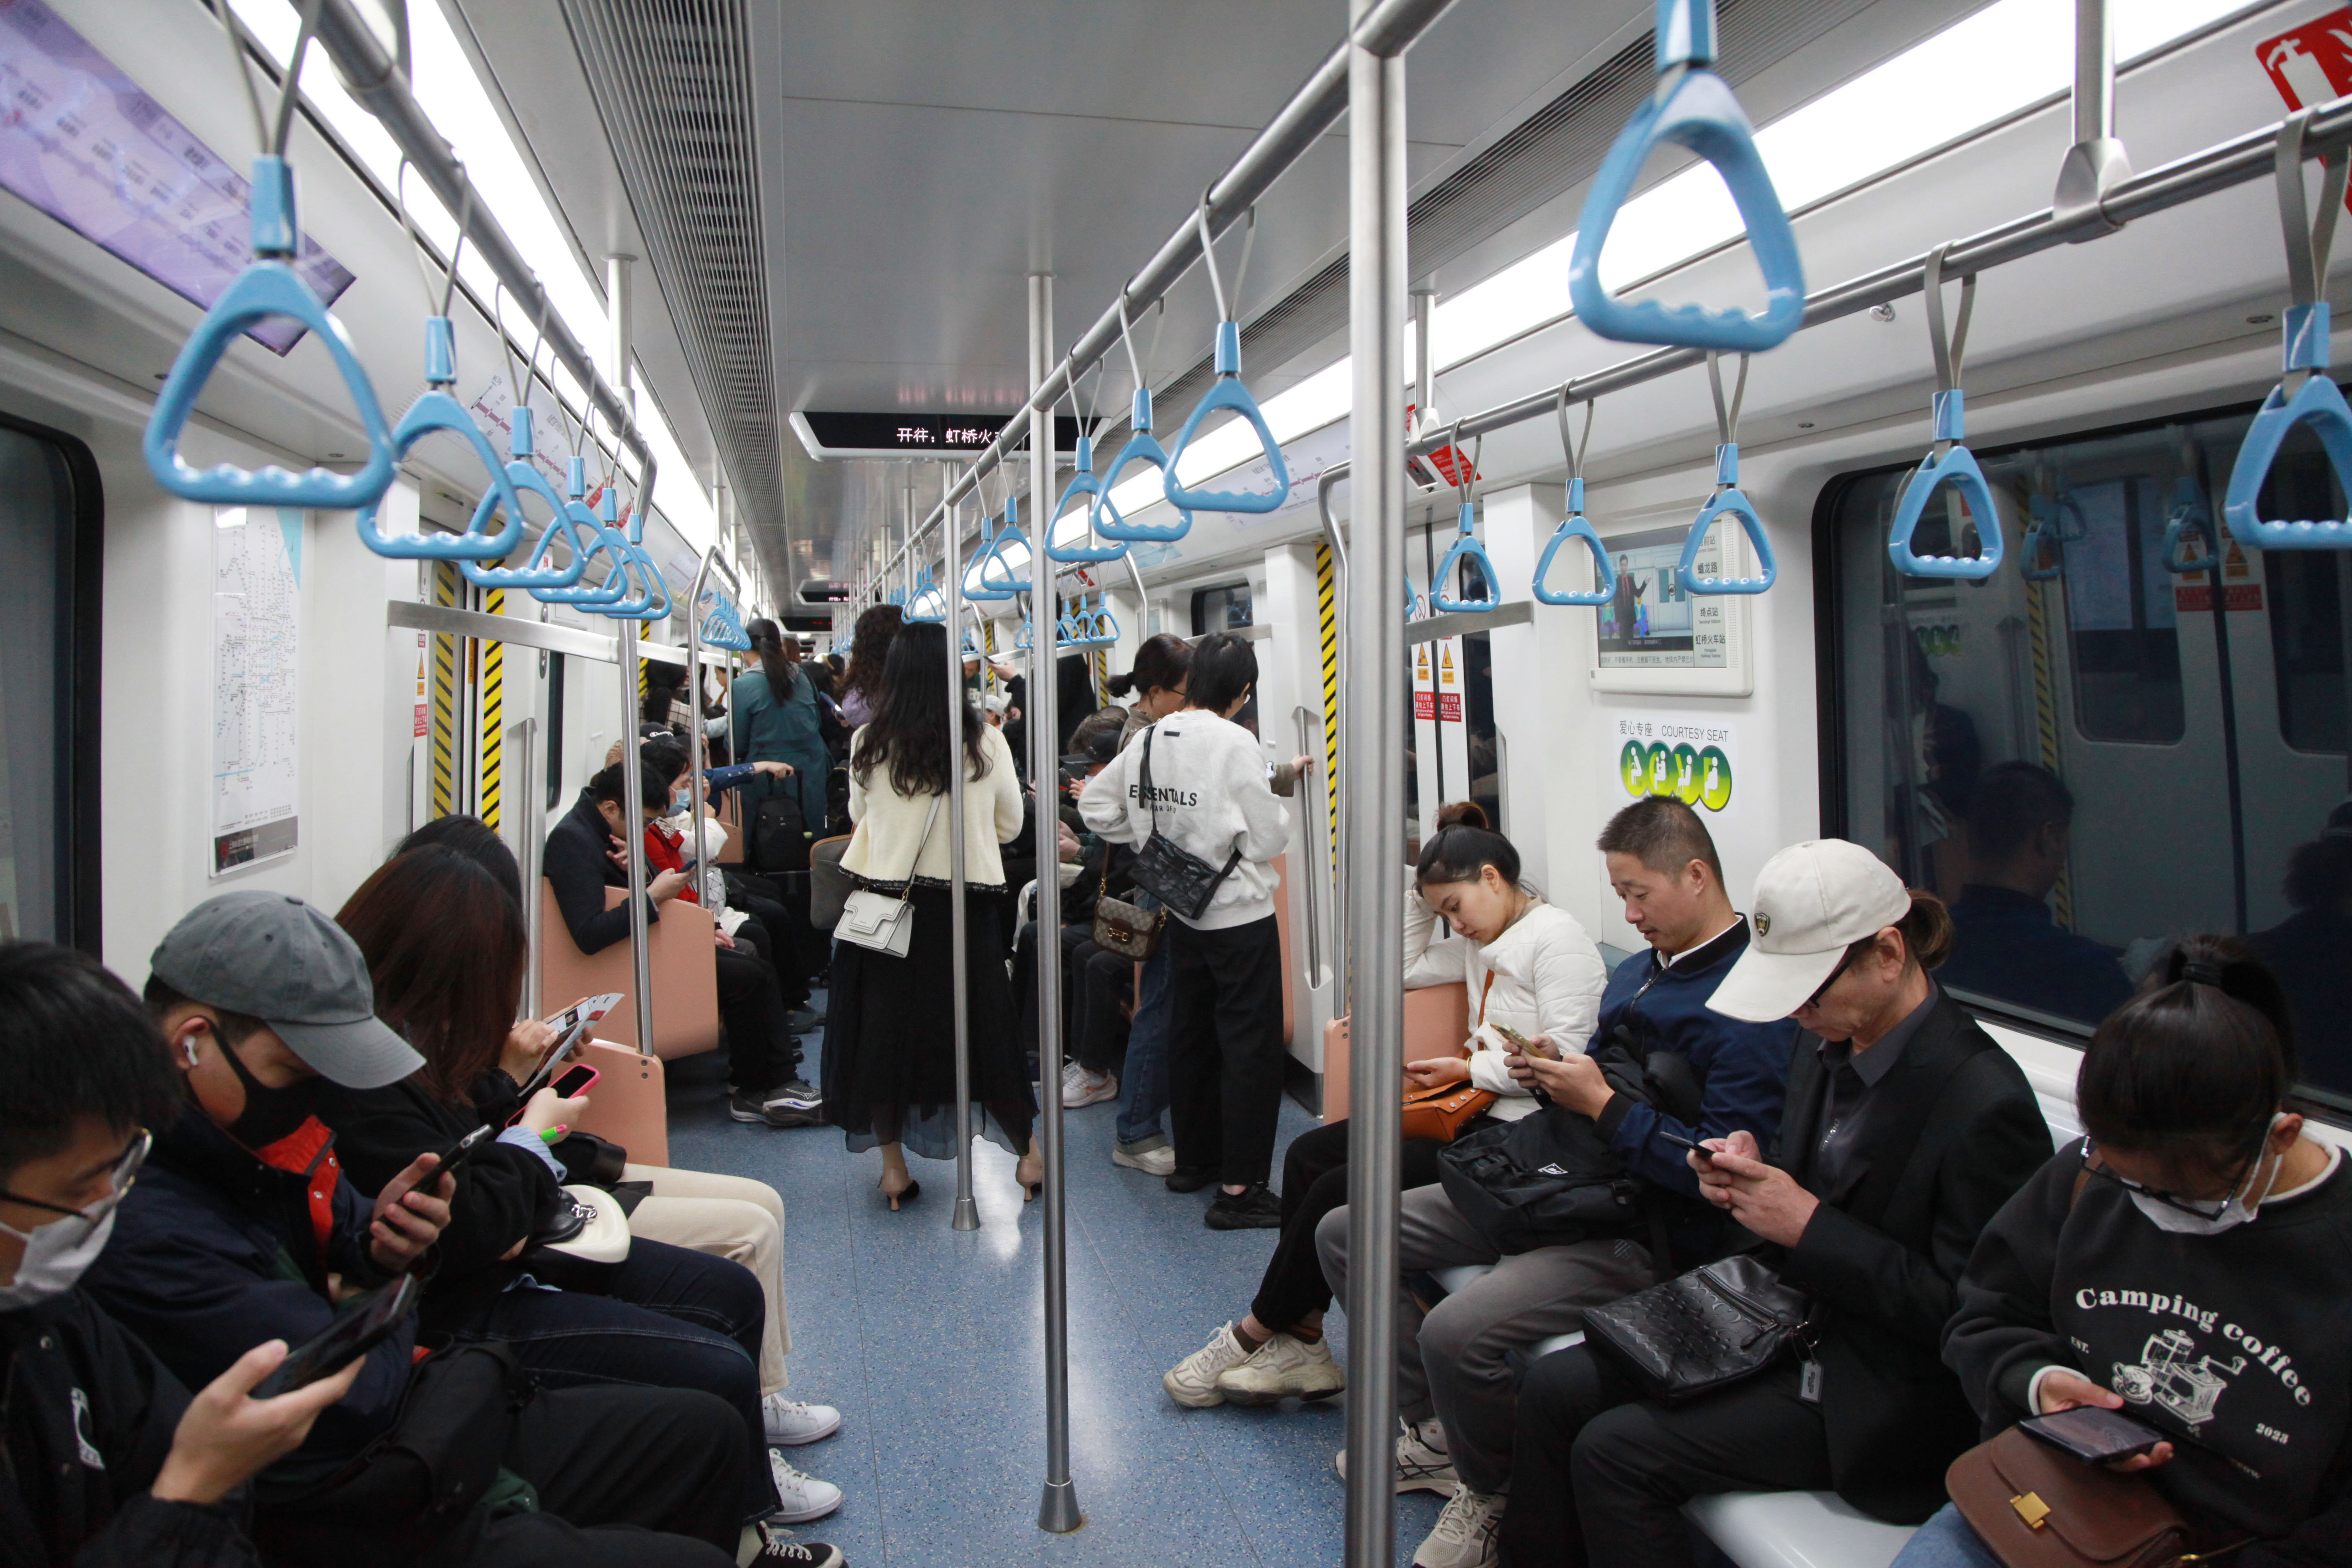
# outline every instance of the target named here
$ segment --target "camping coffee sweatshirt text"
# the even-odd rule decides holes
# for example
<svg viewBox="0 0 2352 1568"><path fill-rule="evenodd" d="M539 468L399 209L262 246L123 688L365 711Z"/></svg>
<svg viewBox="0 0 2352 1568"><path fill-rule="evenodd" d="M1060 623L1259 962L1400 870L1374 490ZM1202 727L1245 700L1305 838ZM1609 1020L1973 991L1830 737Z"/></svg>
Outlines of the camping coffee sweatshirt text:
<svg viewBox="0 0 2352 1568"><path fill-rule="evenodd" d="M1078 808L1088 827L1111 842L1142 846L1154 828L1215 869L1222 869L1237 847L1242 859L1223 881L1201 918L1185 922L1199 930L1226 930L1271 917L1277 878L1270 863L1287 845L1288 816L1273 795L1259 742L1247 730L1205 710L1186 710L1163 719L1133 741L1084 790ZM1153 795L1150 802L1140 799L1148 743Z"/></svg>
<svg viewBox="0 0 2352 1568"><path fill-rule="evenodd" d="M2071 1369L2125 1396L2124 1412L2175 1439L2175 1458L2147 1474L2186 1515L2227 1539L2268 1537L2222 1560L2234 1568L2352 1562L2352 1173L2339 1154L2323 1177L2292 1194L2273 1194L2253 1220L2215 1236L2168 1235L2142 1216L2119 1184L2094 1178L2074 1192L2082 1169L2079 1142L2066 1146L1991 1219L1958 1286L1958 1310L1946 1331L1944 1355L1990 1431L2025 1418L2035 1373L2051 1365Z"/></svg>

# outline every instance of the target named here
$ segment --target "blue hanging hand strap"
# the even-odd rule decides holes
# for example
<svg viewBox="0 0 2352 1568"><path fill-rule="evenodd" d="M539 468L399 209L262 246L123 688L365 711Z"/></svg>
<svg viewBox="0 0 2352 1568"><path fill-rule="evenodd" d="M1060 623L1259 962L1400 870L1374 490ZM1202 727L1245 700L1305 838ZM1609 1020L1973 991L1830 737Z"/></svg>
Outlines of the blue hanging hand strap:
<svg viewBox="0 0 2352 1568"><path fill-rule="evenodd" d="M487 567L469 561L459 561L460 573L474 585L531 589L569 589L579 583L585 569L587 548L579 536L579 521L530 459L534 451L530 405L519 400L514 407L509 461L504 466L507 485L485 492L477 504L468 532L481 532L493 511L505 503L505 496L536 495L547 503L554 516L522 568ZM569 563L560 567L552 563L552 544L560 534L571 552Z"/></svg>
<svg viewBox="0 0 2352 1568"><path fill-rule="evenodd" d="M359 508L356 521L359 539L371 552L393 559L496 561L507 557L520 542L524 526L523 510L500 459L467 410L448 391L454 377L451 323L445 315L426 321L428 389L408 407L391 435L395 459L404 458L417 442L436 432L456 435L472 449L488 477L496 511L503 512L505 526L496 533L383 535L377 522L381 498Z"/></svg>
<svg viewBox="0 0 2352 1568"><path fill-rule="evenodd" d="M1609 603L1614 595L1616 576L1601 539L1584 513L1583 455L1589 444L1593 405L1589 400L1582 442L1570 440L1567 417L1569 385L1562 384L1556 415L1567 459L1569 479L1566 516L1555 530L1537 564L1532 585L1533 597L1546 605L1594 606ZM1550 589L1545 584L1559 550L1572 540L1583 543L1592 558L1595 589L1585 593Z"/></svg>
<svg viewBox="0 0 2352 1568"><path fill-rule="evenodd" d="M1693 595L1757 595L1767 591L1778 578L1775 558L1759 514L1738 487L1737 426L1748 376L1748 358L1743 353L1735 393L1727 405L1721 384L1717 354L1709 352L1706 363L1714 399L1719 438L1717 453L1717 489L1696 516L1679 560L1676 577L1685 589ZM1725 516L1736 520L1747 536L1761 568L1760 577L1700 576L1696 570L1698 555L1713 523ZM1727 544L1721 558L1729 561Z"/></svg>
<svg viewBox="0 0 2352 1568"><path fill-rule="evenodd" d="M1599 335L1619 341L1682 346L1718 352L1764 352L1780 345L1801 325L1806 300L1801 261L1790 223L1753 140L1752 129L1729 86L1705 67L1714 59L1713 0L1657 0L1655 35L1656 89L1628 121L1597 174L1582 209L1568 276L1576 316ZM1611 297L1600 279L1600 261L1612 226L1654 146L1663 142L1684 147L1713 164L1737 204L1765 285L1765 308L1759 316L1738 309L1712 310L1694 303L1671 306L1648 299L1629 304Z"/></svg>
<svg viewBox="0 0 2352 1568"><path fill-rule="evenodd" d="M1170 458L1151 432L1152 405L1149 388L1138 387L1133 398L1130 436L1101 476L1104 491L1096 514L1095 531L1099 537L1125 542L1168 542L1184 538L1193 523L1191 511L1177 505L1173 522L1159 524L1132 522L1124 518L1110 499L1109 491L1126 467L1140 461L1162 472L1164 479L1170 471Z"/></svg>
<svg viewBox="0 0 2352 1568"><path fill-rule="evenodd" d="M2174 504L2169 511L2163 537L2163 563L2167 571L2176 575L2207 572L2221 565L2221 553L2202 487L2192 475L2183 474L2175 479ZM2196 553L2187 553L2182 547L2193 540L2200 545Z"/></svg>
<svg viewBox="0 0 2352 1568"><path fill-rule="evenodd" d="M1014 651L1029 651L1034 646L1034 623L1030 616L1024 616L1016 632L1013 647Z"/></svg>
<svg viewBox="0 0 2352 1568"><path fill-rule="evenodd" d="M160 391L145 431L142 451L152 475L163 489L185 500L220 504L348 510L378 502L394 479L396 461L392 433L351 340L341 324L288 262L299 246L290 170L282 156L266 153L255 159L250 191L254 259L224 290L184 345ZM178 442L201 391L229 346L252 325L273 316L292 320L312 332L330 353L349 394L369 449L364 464L351 475L316 467L298 474L273 465L253 471L225 464L199 471L179 456Z"/></svg>
<svg viewBox="0 0 2352 1568"><path fill-rule="evenodd" d="M1057 547L1054 542L1055 531L1063 519L1063 510L1074 496L1087 498L1087 534L1092 534L1103 506L1107 504L1104 481L1092 471L1092 443L1089 436L1082 435L1077 438L1075 470L1070 480L1055 501L1044 529L1045 551L1049 561L1059 563L1099 563L1115 559L1126 553L1126 543L1115 541L1108 545L1077 543Z"/></svg>
<svg viewBox="0 0 2352 1568"><path fill-rule="evenodd" d="M1994 574L2003 557L2003 536L1993 497L1976 459L1960 441L1964 432L1964 395L1959 384L1976 283L1974 273L1962 277L1959 310L1948 337L1942 300L1943 259L1949 245L1939 245L1929 252L1924 268L1925 300L1939 387L1932 406L1933 438L1930 451L1910 476L1892 520L1887 552L1895 570L1908 576L1979 581ZM1963 502L1978 526L1979 553L1973 556L1915 554L1909 543L1935 491L1946 485L1951 543L1957 548L1962 528L1958 506Z"/></svg>
<svg viewBox="0 0 2352 1568"><path fill-rule="evenodd" d="M2284 379L2266 397L2241 443L2226 488L2223 515L2228 531L2242 542L2265 550L2352 547L2352 520L2272 521L2259 516L2261 490L2287 434L2296 424L2307 424L2320 442L2344 496L2352 499L2352 410L2329 374L2331 325L2328 307L2321 297L2336 220L2347 189L2347 154L2341 147L2324 155L2317 216L2307 216L2302 170L2304 140L2313 111L2306 108L2289 117L2281 127L2274 156L2281 221L2289 263L2291 302L2283 321Z"/></svg>
<svg viewBox="0 0 2352 1568"><path fill-rule="evenodd" d="M608 482L603 491L598 513L587 513L579 501L567 502L563 512L574 530L574 537L592 540L582 561L583 583L564 587L536 587L530 589L532 598L543 603L593 606L617 604L626 591L626 574L619 568L627 556L628 540L619 530L613 486ZM585 584L584 571L597 555L606 556L611 565L602 584Z"/></svg>
<svg viewBox="0 0 2352 1568"><path fill-rule="evenodd" d="M724 595L714 588L706 595L712 605L702 622L701 638L708 645L731 651L740 652L751 651L752 646L743 626L737 608Z"/></svg>
<svg viewBox="0 0 2352 1568"><path fill-rule="evenodd" d="M1255 401L1239 379L1238 326L1217 272L1209 225L1209 203L1205 193L1198 210L1203 262L1214 292L1219 320L1215 336L1213 363L1216 379L1181 427L1165 463L1164 494L1171 506L1186 510L1265 515L1281 508L1287 499L1290 481L1278 442L1274 439ZM1247 422L1255 432L1269 466L1274 489L1265 494L1187 489L1178 481L1175 471L1206 417L1220 409L1229 409ZM1253 234L1255 218L1253 207L1250 219Z"/></svg>
<svg viewBox="0 0 2352 1568"><path fill-rule="evenodd" d="M1026 547L1028 542L1017 526L1017 497L1008 497L1003 515L1004 526L984 549L978 563L979 590L967 596L993 600L1009 599L1018 593L1030 592L1034 557L1034 550L1030 550L1030 558L1022 570L1028 574L1013 577L1014 568L1003 557L1007 542L1017 540ZM992 563L1003 574L992 579L990 569Z"/></svg>
<svg viewBox="0 0 2352 1568"><path fill-rule="evenodd" d="M1114 614L1108 606L1105 594L1098 589L1096 598L1096 607L1092 626L1093 646L1109 647L1116 644L1120 635L1120 629Z"/></svg>
<svg viewBox="0 0 2352 1568"><path fill-rule="evenodd" d="M1490 611L1501 607L1499 576L1489 555L1473 532L1475 504L1472 499L1477 466L1477 455L1465 456L1458 444L1459 420L1448 443L1454 456L1458 502L1457 537L1437 566L1433 579L1431 599L1434 609L1446 613ZM1459 598L1450 594L1448 585L1458 581L1459 568L1466 561L1480 574L1485 592L1477 597ZM1483 451L1483 435L1478 437L1478 450Z"/></svg>
<svg viewBox="0 0 2352 1568"><path fill-rule="evenodd" d="M1405 593L1405 618L1409 622L1421 617L1423 608L1423 600L1407 573L1403 579Z"/></svg>
<svg viewBox="0 0 2352 1568"><path fill-rule="evenodd" d="M2021 574L2030 582L2053 581L2062 574L2064 546L2088 537L2088 523L2078 500L2061 480L2053 494L2038 489L2028 498L2031 521L2021 542ZM2039 564L2047 554L2048 565Z"/></svg>
<svg viewBox="0 0 2352 1568"><path fill-rule="evenodd" d="M944 624L945 619L943 596L940 595L927 563L919 571L916 587L906 602L907 607L903 618L907 622L919 624ZM919 611L915 606L927 598L934 600L938 607L930 611Z"/></svg>

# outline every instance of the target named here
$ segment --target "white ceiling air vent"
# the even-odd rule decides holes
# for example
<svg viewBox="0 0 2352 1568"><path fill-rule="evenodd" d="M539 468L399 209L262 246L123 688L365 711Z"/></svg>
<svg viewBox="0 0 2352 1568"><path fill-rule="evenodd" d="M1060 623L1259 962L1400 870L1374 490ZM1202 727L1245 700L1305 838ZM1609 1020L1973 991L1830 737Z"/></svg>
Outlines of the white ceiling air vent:
<svg viewBox="0 0 2352 1568"><path fill-rule="evenodd" d="M656 282L684 346L693 378L746 522L779 527L784 511L760 199L747 5L740 0L563 0L562 11L614 158Z"/></svg>

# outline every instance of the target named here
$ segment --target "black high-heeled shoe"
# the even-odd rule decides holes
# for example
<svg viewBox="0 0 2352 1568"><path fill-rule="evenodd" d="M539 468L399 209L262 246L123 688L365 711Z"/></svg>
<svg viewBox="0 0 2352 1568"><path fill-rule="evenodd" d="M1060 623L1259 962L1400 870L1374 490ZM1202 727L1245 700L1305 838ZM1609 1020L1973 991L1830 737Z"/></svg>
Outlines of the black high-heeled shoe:
<svg viewBox="0 0 2352 1568"><path fill-rule="evenodd" d="M911 1179L905 1188L894 1194L883 1189L883 1194L887 1201L890 1212L898 1212L902 1205L911 1204L919 1198L921 1189L919 1181ZM881 1185L877 1180L877 1190Z"/></svg>

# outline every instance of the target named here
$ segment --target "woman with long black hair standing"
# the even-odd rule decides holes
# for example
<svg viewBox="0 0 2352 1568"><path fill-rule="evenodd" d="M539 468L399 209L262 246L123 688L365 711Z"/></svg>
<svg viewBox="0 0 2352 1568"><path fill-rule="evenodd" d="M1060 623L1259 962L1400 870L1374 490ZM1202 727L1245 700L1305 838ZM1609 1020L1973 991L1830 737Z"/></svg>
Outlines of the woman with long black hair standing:
<svg viewBox="0 0 2352 1568"><path fill-rule="evenodd" d="M878 1185L894 1211L920 1193L905 1163L905 1150L942 1161L956 1157L956 1073L952 972L950 826L943 817L954 765L964 770L964 858L971 1083L977 1131L1022 1157L1017 1178L1033 1197L1043 1174L1030 1133L1034 1112L1014 1026L1017 1016L999 941L1007 890L998 846L1016 837L1024 819L1023 797L1006 742L967 700L951 716L941 675L948 650L941 626L919 623L904 626L891 644L872 720L852 737L849 780L854 836L841 863L860 887L910 900L911 935L905 956L894 956L845 941L835 944L823 1071L827 1119L844 1130L852 1152L879 1146L885 1165Z"/></svg>
<svg viewBox="0 0 2352 1568"><path fill-rule="evenodd" d="M902 609L898 605L886 604L871 606L860 614L853 627L850 660L835 693L845 720L853 727L865 725L873 720L882 685L889 649L904 624Z"/></svg>

